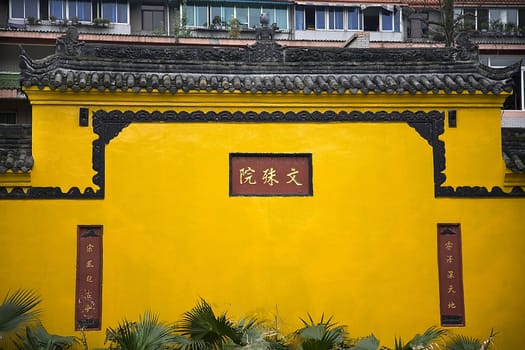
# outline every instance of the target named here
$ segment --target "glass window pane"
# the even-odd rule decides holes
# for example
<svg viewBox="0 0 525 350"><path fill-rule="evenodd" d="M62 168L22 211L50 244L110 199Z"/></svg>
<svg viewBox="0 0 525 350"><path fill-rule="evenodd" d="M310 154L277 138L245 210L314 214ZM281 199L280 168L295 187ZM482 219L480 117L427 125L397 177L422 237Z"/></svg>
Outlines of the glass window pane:
<svg viewBox="0 0 525 350"><path fill-rule="evenodd" d="M316 29L324 29L326 28L325 23L325 8L321 7L317 7L319 8L316 8Z"/></svg>
<svg viewBox="0 0 525 350"><path fill-rule="evenodd" d="M296 24L296 29L299 30L305 30L304 13L304 6L300 6L296 7L296 14L295 18Z"/></svg>
<svg viewBox="0 0 525 350"><path fill-rule="evenodd" d="M223 7L223 13L224 19L228 24L229 26L231 19L235 17L234 13L234 9L233 5L229 4L224 4Z"/></svg>
<svg viewBox="0 0 525 350"><path fill-rule="evenodd" d="M288 29L288 12L286 7L276 7L276 22L279 29Z"/></svg>
<svg viewBox="0 0 525 350"><path fill-rule="evenodd" d="M502 31L502 22L503 24L502 17L502 10L500 9L489 9L490 27L491 31Z"/></svg>
<svg viewBox="0 0 525 350"><path fill-rule="evenodd" d="M207 5L198 5L196 6L195 19L195 25L198 26L208 27L207 9Z"/></svg>
<svg viewBox="0 0 525 350"><path fill-rule="evenodd" d="M355 7L353 7L348 9L348 29L353 30L359 30L360 26L359 25L359 19L360 15L359 12L359 8Z"/></svg>
<svg viewBox="0 0 525 350"><path fill-rule="evenodd" d="M248 23L248 7L246 6L237 6L236 9L236 18L238 19L241 26L246 25L247 27Z"/></svg>
<svg viewBox="0 0 525 350"><path fill-rule="evenodd" d="M24 4L22 1L18 0L11 0L11 14L12 18L25 18L24 11Z"/></svg>
<svg viewBox="0 0 525 350"><path fill-rule="evenodd" d="M103 0L102 7L102 16L103 18L108 19L112 22L116 22L116 5L115 0Z"/></svg>
<svg viewBox="0 0 525 350"><path fill-rule="evenodd" d="M400 18L400 11L399 7L396 6L394 10L394 30L395 32L399 32L401 31L400 24L401 19Z"/></svg>
<svg viewBox="0 0 525 350"><path fill-rule="evenodd" d="M382 9L382 30L387 31L392 31L393 29L393 13L385 9Z"/></svg>
<svg viewBox="0 0 525 350"><path fill-rule="evenodd" d="M154 29L153 24L153 12L151 11L142 11L142 30L151 31Z"/></svg>
<svg viewBox="0 0 525 350"><path fill-rule="evenodd" d="M250 7L249 10L249 27L252 28L259 27L260 25L260 20L261 8L259 7Z"/></svg>
<svg viewBox="0 0 525 350"><path fill-rule="evenodd" d="M517 25L518 23L518 10L516 9L507 9L507 19L506 23L513 23L511 24Z"/></svg>
<svg viewBox="0 0 525 350"><path fill-rule="evenodd" d="M128 23L128 9L127 0L117 0L117 22L120 23Z"/></svg>
<svg viewBox="0 0 525 350"><path fill-rule="evenodd" d="M210 5L210 18L213 25L217 25L220 26L223 20L222 14L222 10L220 5L214 4L215 5Z"/></svg>
<svg viewBox="0 0 525 350"><path fill-rule="evenodd" d="M63 15L62 10L63 6L62 5L62 0L50 0L49 3L50 12L50 16L54 16L58 19L60 20L63 19Z"/></svg>
<svg viewBox="0 0 525 350"><path fill-rule="evenodd" d="M188 26L196 26L195 21L195 9L194 5L190 4L189 3L186 7L186 22Z"/></svg>
<svg viewBox="0 0 525 350"><path fill-rule="evenodd" d="M39 1L37 0L25 0L25 16L26 18L29 17L39 18L39 13L38 15L39 7Z"/></svg>
<svg viewBox="0 0 525 350"><path fill-rule="evenodd" d="M489 28L489 18L488 9L477 9L477 29L480 30L488 30Z"/></svg>
<svg viewBox="0 0 525 350"><path fill-rule="evenodd" d="M329 25L330 29L343 29L343 8L341 7L333 7L328 11L330 11L329 16Z"/></svg>

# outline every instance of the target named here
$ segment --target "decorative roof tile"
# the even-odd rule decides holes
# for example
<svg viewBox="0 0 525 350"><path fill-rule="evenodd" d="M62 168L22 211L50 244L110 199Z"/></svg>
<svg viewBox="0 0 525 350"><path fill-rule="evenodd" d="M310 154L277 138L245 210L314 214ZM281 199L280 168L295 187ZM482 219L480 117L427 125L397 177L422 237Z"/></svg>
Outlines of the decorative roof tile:
<svg viewBox="0 0 525 350"><path fill-rule="evenodd" d="M29 172L32 168L34 161L31 152L31 125L21 124L0 124L0 174L10 171L15 172Z"/></svg>
<svg viewBox="0 0 525 350"><path fill-rule="evenodd" d="M525 173L525 128L502 128L502 139L503 157L506 164L506 167L515 173Z"/></svg>
<svg viewBox="0 0 525 350"><path fill-rule="evenodd" d="M36 86L56 90L89 91L89 90L176 93L195 91L258 93L322 93L337 94L378 93L393 94L440 93L474 93L478 92L498 94L512 91L512 76L520 66L503 69L488 68L479 63L477 46L466 40L458 40L462 46L450 48L414 49L378 49L286 47L271 41L259 41L255 44L243 47L177 46L172 47L160 46L90 44L78 41L78 34L73 27L67 34L57 40L56 54L40 60L31 60L24 51L21 56L21 82L24 87Z"/></svg>

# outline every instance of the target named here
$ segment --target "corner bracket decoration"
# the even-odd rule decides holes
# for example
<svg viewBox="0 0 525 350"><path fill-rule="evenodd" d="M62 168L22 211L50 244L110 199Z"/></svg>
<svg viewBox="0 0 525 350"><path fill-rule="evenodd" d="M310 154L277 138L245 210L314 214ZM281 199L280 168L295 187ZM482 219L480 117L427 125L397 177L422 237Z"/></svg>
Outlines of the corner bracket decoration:
<svg viewBox="0 0 525 350"><path fill-rule="evenodd" d="M444 172L446 167L445 150L445 143L438 138L444 131L444 113L437 111L425 112L421 111L385 112L336 111L314 112L303 111L297 112L249 112L209 111L177 112L173 111L159 112L138 111L138 112L114 110L110 111L98 110L93 114L92 123L94 132L99 138L93 141L92 158L92 165L96 173L93 179L94 185L99 186L98 191L88 187L83 193L75 186L66 192L57 187L32 187L26 188L18 187L12 188L0 187L0 200L5 199L103 199L105 191L105 146L131 123L238 123L303 123L320 122L324 123L339 122L407 123L432 147L434 174L434 194L436 198L442 197L449 198L525 198L525 191L520 187L516 186L509 192L505 192L501 187L495 187L490 190L485 187L477 186L463 186L457 187L443 186L446 179Z"/></svg>

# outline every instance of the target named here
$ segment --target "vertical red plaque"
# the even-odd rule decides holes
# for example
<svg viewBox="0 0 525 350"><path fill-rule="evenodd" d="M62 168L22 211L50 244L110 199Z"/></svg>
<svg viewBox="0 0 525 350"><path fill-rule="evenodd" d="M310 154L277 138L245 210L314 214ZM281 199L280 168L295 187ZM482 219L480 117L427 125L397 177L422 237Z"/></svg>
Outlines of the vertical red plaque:
<svg viewBox="0 0 525 350"><path fill-rule="evenodd" d="M441 326L465 326L464 296L462 274L462 262L461 233L459 224L438 224L438 256L439 278L440 300Z"/></svg>
<svg viewBox="0 0 525 350"><path fill-rule="evenodd" d="M78 226L77 233L77 258L76 281L75 318L75 326L76 330L84 329L87 330L101 330L101 324L102 269L102 226Z"/></svg>

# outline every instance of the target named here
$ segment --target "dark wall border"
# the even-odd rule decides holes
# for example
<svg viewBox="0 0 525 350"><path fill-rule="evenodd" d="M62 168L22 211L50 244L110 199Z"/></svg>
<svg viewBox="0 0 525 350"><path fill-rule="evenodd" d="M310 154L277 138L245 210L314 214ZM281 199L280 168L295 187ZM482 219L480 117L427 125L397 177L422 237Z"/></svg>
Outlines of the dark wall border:
<svg viewBox="0 0 525 350"><path fill-rule="evenodd" d="M98 110L93 115L93 124L94 133L98 135L98 139L93 142L92 163L96 173L93 179L93 183L101 188L97 190L88 187L83 193L76 186L64 193L59 187L31 187L25 191L21 188L15 188L9 193L6 187L0 187L0 199L103 199L105 190L105 146L131 123L179 122L256 123L301 123L352 122L405 122L417 131L420 136L424 138L433 150L434 180L434 189L435 197L458 198L518 198L525 197L525 191L520 187L514 187L509 193L498 187L494 187L490 190L485 187L477 186L462 186L458 187L442 186L446 179L444 172L446 165L444 141L439 140L439 136L444 133L444 113L437 111L424 112L420 111L386 112L333 111L319 112L264 112L260 113L252 112L204 112L200 111L188 112L177 112L173 111L159 112L138 111L138 112L114 110L110 111Z"/></svg>

